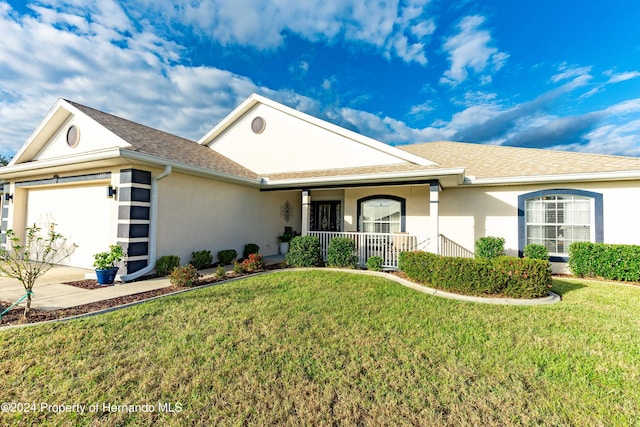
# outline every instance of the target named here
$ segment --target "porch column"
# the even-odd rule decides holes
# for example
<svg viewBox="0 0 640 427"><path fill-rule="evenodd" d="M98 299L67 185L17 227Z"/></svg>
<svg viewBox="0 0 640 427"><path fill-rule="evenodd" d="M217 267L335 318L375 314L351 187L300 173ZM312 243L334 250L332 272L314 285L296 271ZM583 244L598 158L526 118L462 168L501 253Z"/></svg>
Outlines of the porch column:
<svg viewBox="0 0 640 427"><path fill-rule="evenodd" d="M435 253L440 254L439 239L439 195L440 186L438 181L434 181L430 183L430 215L432 218L433 224L432 233L434 240Z"/></svg>
<svg viewBox="0 0 640 427"><path fill-rule="evenodd" d="M309 190L302 190L302 205L301 216L302 214L301 222L302 220L301 229L301 235L305 236L309 234L310 229L311 209L311 195Z"/></svg>

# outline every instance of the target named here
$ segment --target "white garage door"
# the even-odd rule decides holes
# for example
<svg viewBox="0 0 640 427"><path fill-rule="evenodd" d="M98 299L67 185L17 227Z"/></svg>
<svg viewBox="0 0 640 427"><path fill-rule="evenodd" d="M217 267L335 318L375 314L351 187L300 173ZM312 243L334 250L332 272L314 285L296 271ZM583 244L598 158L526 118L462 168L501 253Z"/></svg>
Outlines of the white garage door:
<svg viewBox="0 0 640 427"><path fill-rule="evenodd" d="M56 231L78 246L70 257L62 264L86 268L91 268L93 261L93 254L108 250L109 243L113 245L115 236L111 232L112 217L116 211L115 200L106 197L106 185L94 186L53 187L38 189L29 189L27 201L27 227L37 223L45 232L51 223L56 223Z"/></svg>

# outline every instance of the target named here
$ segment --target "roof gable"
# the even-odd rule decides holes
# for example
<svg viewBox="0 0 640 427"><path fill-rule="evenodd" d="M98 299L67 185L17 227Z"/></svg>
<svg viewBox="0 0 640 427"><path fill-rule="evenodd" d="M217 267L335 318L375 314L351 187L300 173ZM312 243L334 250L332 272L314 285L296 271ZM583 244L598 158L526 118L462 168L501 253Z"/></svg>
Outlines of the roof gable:
<svg viewBox="0 0 640 427"><path fill-rule="evenodd" d="M69 157L111 148L118 148L131 146L126 141L114 135L90 117L77 108L77 104L59 98L52 108L11 161L9 165L13 165L35 161ZM71 146L67 140L67 133L73 125L78 136L77 144Z"/></svg>
<svg viewBox="0 0 640 427"><path fill-rule="evenodd" d="M265 98L254 94L223 120L198 142L205 145L260 174L331 169L336 168L348 168L398 164L414 164L424 166L435 165L431 161L395 148L388 145L308 115ZM263 120L263 125L253 129L254 120Z"/></svg>

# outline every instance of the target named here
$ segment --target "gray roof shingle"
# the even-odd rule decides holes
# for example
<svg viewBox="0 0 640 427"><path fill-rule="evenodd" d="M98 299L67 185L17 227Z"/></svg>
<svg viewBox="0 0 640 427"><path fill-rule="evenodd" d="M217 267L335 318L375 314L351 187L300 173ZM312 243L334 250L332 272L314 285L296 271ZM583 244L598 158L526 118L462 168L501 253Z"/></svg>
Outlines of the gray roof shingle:
<svg viewBox="0 0 640 427"><path fill-rule="evenodd" d="M194 141L152 128L67 100L68 102L131 145L127 149L151 155L168 160L204 168L223 173L251 179L260 178L257 174L206 146L201 145Z"/></svg>
<svg viewBox="0 0 640 427"><path fill-rule="evenodd" d="M525 148L469 143L442 141L407 145L396 147L435 162L441 167L465 167L465 174L474 176L478 178L499 178L552 175L631 171L640 171L640 158L608 155Z"/></svg>

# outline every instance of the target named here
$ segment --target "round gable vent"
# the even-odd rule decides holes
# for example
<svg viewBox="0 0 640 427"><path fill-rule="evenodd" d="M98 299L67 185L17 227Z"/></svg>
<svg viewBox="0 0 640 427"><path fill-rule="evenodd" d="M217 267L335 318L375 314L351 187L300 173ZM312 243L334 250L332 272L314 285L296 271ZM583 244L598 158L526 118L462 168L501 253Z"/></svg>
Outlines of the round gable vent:
<svg viewBox="0 0 640 427"><path fill-rule="evenodd" d="M74 125L72 125L68 128L66 136L66 141L69 147L73 148L76 147L79 141L80 137L80 132L78 127Z"/></svg>
<svg viewBox="0 0 640 427"><path fill-rule="evenodd" d="M251 128L254 133L259 134L263 132L266 126L266 122L264 118L263 118L259 116L253 119L251 123Z"/></svg>

